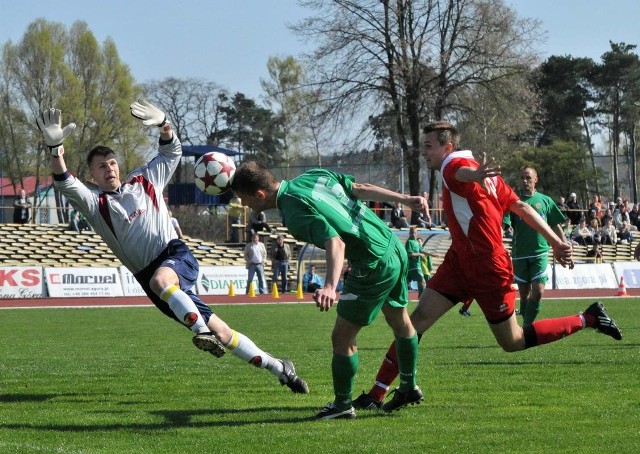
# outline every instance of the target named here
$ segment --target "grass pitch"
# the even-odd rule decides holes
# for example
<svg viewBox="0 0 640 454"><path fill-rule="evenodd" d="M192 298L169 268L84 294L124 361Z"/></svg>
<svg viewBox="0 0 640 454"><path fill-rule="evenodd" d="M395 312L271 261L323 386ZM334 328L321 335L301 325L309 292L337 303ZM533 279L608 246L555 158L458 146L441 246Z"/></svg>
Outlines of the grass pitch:
<svg viewBox="0 0 640 454"><path fill-rule="evenodd" d="M294 395L265 370L257 370L229 354L219 359L193 348L190 333L153 308L25 309L0 311L0 453L388 453L392 452L501 453L637 453L640 445L640 298L608 299L604 304L623 329L624 339L619 342L588 329L556 343L518 353L506 354L499 349L476 305L471 307L473 315L464 319L454 309L426 334L421 341L418 382L425 392L425 402L390 415L362 410L354 421L314 421L309 419L332 397L330 334L336 312L320 313L312 304L215 306L215 311L233 327L249 336L267 352L292 359L312 391L307 395ZM392 336L382 317L359 335L360 365L354 397L370 386ZM574 313L587 307L593 300L545 300L541 316L550 317Z"/></svg>

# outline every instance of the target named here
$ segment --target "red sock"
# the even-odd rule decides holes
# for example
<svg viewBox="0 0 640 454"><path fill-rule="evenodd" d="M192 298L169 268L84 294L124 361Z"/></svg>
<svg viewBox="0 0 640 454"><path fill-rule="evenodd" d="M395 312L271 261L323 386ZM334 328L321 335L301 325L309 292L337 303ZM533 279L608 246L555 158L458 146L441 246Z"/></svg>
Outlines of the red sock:
<svg viewBox="0 0 640 454"><path fill-rule="evenodd" d="M569 316L550 319L545 319L534 322L531 326L535 332L537 344L535 345L540 345L556 341L583 329L583 323L581 315L572 315L574 316Z"/></svg>
<svg viewBox="0 0 640 454"><path fill-rule="evenodd" d="M389 388L399 373L395 340L389 348L376 376L376 382L372 389L368 393L374 400L382 401Z"/></svg>

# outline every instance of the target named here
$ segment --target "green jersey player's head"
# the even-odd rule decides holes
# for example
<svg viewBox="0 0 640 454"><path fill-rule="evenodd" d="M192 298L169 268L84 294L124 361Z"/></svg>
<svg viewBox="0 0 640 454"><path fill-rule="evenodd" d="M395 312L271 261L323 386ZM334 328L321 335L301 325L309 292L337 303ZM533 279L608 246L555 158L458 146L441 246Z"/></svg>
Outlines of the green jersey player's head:
<svg viewBox="0 0 640 454"><path fill-rule="evenodd" d="M245 161L237 167L231 187L234 193L241 198L244 204L257 212L263 211L277 206L276 201L277 192L280 184L268 169L256 161Z"/></svg>

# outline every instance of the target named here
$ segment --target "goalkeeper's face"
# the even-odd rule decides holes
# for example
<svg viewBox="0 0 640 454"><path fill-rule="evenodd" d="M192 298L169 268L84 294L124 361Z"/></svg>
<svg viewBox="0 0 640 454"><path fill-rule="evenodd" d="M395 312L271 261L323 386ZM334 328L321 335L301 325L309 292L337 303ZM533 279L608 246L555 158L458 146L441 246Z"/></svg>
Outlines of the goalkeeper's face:
<svg viewBox="0 0 640 454"><path fill-rule="evenodd" d="M115 191L120 185L119 170L119 166L114 154L109 154L106 156L94 156L90 165L90 170L93 182L103 191Z"/></svg>

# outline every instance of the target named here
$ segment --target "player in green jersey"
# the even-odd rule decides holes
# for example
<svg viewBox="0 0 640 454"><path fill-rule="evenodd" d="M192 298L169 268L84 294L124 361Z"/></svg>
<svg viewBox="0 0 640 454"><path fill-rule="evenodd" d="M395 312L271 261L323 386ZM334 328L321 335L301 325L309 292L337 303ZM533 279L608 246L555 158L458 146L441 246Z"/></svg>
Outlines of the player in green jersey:
<svg viewBox="0 0 640 454"><path fill-rule="evenodd" d="M511 213L511 223L514 233L511 252L514 270L514 277L519 290L520 300L520 313L523 317L523 326L529 326L534 322L540 310L541 302L548 279L547 270L547 264L548 252L550 247L545 238L516 215ZM520 196L523 201L532 207L547 223L561 239L565 239L563 224L567 220L551 197L536 191L538 180L536 168L530 166L525 166L520 169L520 178L522 183Z"/></svg>
<svg viewBox="0 0 640 454"><path fill-rule="evenodd" d="M407 312L408 290L406 285L407 269L407 253L398 238L362 200L375 200L383 202L399 202L419 211L425 208L425 200L419 196L401 195L374 185L356 183L353 177L322 169L313 169L291 180L277 181L271 172L255 161L246 161L237 168L231 188L253 210L260 211L277 208L286 215L288 232L300 241L305 241L325 250L327 271L324 286L314 292L313 299L321 311L328 311L339 297L336 291L345 259L349 261L351 269L342 289L332 336L333 356L331 365L335 398L315 416L320 419L353 418L355 413L352 403L352 395L359 359L356 338L361 328L370 324L381 310L396 337L401 382L392 399L381 406L384 411L390 412L409 404L419 403L424 397L415 380L418 339Z"/></svg>
<svg viewBox="0 0 640 454"><path fill-rule="evenodd" d="M424 255L425 255L422 250L422 246L417 236L416 227L412 225L409 229L409 236L405 243L405 247L408 257L408 265L407 282L409 283L413 281L417 282L419 295L422 294L426 284L425 278L421 266L421 261Z"/></svg>

